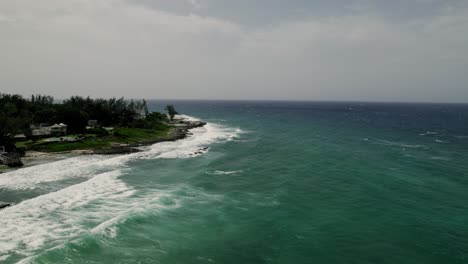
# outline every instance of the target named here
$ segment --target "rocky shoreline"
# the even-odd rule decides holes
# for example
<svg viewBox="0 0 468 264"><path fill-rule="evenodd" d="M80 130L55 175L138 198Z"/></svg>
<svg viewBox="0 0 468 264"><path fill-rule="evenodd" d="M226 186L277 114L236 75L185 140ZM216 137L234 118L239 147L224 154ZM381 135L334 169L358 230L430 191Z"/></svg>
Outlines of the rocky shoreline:
<svg viewBox="0 0 468 264"><path fill-rule="evenodd" d="M190 129L202 127L206 125L206 122L198 121L177 120L169 124L172 126L172 127L167 136L158 138L157 139L144 141L133 144L117 144L108 149L92 150L94 149L75 150L60 152L54 152L52 153L48 152L26 151L25 155L22 159L22 163L27 167L45 163L79 155L91 155L95 154L104 155L111 155L128 154L143 151L141 147L151 145L162 142L174 141L183 139L190 135ZM21 168L22 167L10 167L2 166L6 168L0 167L0 173L6 172Z"/></svg>
<svg viewBox="0 0 468 264"><path fill-rule="evenodd" d="M140 147L145 146L151 145L162 142L174 141L186 138L190 134L189 130L195 128L206 126L206 122L198 121L180 121L174 125L174 126L166 137L162 137L157 139L144 141L134 144L121 144L113 146L109 149L101 150L91 150L88 154L101 154L105 155L118 154L126 154L138 152L142 151Z"/></svg>

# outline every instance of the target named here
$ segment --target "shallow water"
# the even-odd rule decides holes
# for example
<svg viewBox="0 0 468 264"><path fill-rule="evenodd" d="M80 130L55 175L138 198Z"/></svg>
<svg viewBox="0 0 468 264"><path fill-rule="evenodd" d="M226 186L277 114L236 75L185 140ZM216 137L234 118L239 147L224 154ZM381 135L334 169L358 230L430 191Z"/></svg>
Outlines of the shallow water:
<svg viewBox="0 0 468 264"><path fill-rule="evenodd" d="M118 156L81 156L11 172L0 175L0 201L15 202L14 206L0 211L0 263L314 263L466 263L468 256L468 162L468 107L464 105L420 105L398 104L252 102L205 102L179 101L174 103L180 111L210 122L206 127L193 130L193 136L182 141L161 143L145 148L144 152ZM167 102L151 102L153 109L162 108ZM208 146L202 154L193 154Z"/></svg>

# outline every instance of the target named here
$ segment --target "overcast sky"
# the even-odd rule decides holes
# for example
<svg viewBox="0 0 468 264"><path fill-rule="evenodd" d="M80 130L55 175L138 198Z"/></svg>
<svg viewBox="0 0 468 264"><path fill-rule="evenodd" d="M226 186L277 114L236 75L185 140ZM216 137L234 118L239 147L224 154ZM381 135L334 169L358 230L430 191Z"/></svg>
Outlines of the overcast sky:
<svg viewBox="0 0 468 264"><path fill-rule="evenodd" d="M0 0L0 93L49 94L61 99L75 94L96 97L126 96L134 98L177 99L258 99L309 100L411 101L468 102L468 1L454 0L199 0Z"/></svg>

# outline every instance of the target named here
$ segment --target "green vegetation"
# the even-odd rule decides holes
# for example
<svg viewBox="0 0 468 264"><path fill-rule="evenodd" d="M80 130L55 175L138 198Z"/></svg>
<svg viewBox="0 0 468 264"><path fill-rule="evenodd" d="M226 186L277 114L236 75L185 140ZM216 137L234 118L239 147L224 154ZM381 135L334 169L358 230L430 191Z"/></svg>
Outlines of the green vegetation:
<svg viewBox="0 0 468 264"><path fill-rule="evenodd" d="M170 130L168 123L168 116L162 113L149 111L145 100L138 101L112 98L108 99L93 99L86 97L75 96L56 104L52 96L36 95L27 100L20 95L0 94L0 146L6 146L7 151L13 151L18 148L52 152L80 149L102 149L111 148L113 144L133 144L141 142L156 140L167 135ZM76 142L61 141L51 142L33 132L32 125L38 125L42 123L53 124L63 123L67 125L68 136L77 138ZM166 108L171 119L178 113L173 106L169 104ZM13 137L16 133L26 135L26 140L15 143ZM88 122L93 119L93 128L87 128Z"/></svg>
<svg viewBox="0 0 468 264"><path fill-rule="evenodd" d="M127 128L120 127L115 129L113 135L105 135L105 136L93 134L84 134L82 140L75 142L48 142L45 140L40 140L36 142L30 140L16 143L16 147L25 147L32 150L48 152L58 152L74 150L97 150L110 149L113 144L133 144L156 140L166 136L170 130L170 127L166 125L162 125L157 129Z"/></svg>
<svg viewBox="0 0 468 264"><path fill-rule="evenodd" d="M27 102L19 95L6 95L0 94L0 141L6 134L15 134L21 132L27 132L29 125L31 121L31 116Z"/></svg>
<svg viewBox="0 0 468 264"><path fill-rule="evenodd" d="M166 107L166 111L167 111L169 115L171 120L173 120L174 116L177 114L178 114L173 105L169 105L167 106Z"/></svg>
<svg viewBox="0 0 468 264"><path fill-rule="evenodd" d="M33 141L32 140L29 140L25 141L16 142L16 144L15 144L17 148L25 148L29 145L33 143Z"/></svg>
<svg viewBox="0 0 468 264"><path fill-rule="evenodd" d="M30 144L29 148L37 151L52 152L58 152L74 150L100 149L108 148L110 145L108 141L99 139L95 139L93 140L90 139L79 142L62 142L42 143Z"/></svg>
<svg viewBox="0 0 468 264"><path fill-rule="evenodd" d="M166 136L170 128L169 126L164 126L157 129L150 129L128 128L117 128L114 133L113 138L117 140L116 142L123 143L136 143L144 141L151 140L161 137Z"/></svg>

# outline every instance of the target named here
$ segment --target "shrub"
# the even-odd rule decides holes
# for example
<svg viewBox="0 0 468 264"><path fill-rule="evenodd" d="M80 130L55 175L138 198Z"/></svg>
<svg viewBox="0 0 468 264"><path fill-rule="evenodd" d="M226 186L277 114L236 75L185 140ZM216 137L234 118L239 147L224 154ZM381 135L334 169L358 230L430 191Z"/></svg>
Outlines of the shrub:
<svg viewBox="0 0 468 264"><path fill-rule="evenodd" d="M86 132L89 134L95 134L100 136L104 136L109 134L107 130L103 128L91 128L86 130Z"/></svg>

